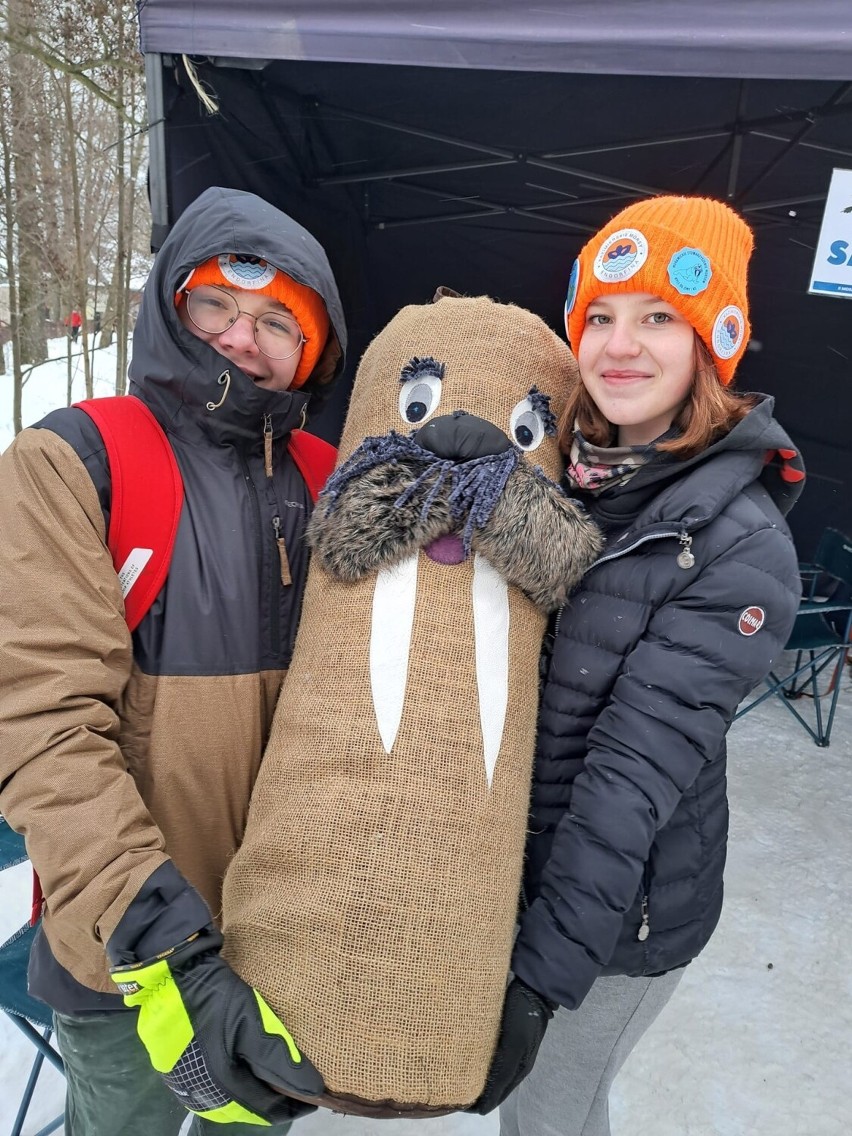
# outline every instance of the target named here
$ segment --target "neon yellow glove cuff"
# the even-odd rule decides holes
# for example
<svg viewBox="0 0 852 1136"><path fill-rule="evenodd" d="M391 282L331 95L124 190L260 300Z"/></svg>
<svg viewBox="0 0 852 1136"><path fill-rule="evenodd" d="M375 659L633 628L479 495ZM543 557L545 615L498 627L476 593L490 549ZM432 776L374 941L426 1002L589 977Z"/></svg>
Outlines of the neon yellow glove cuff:
<svg viewBox="0 0 852 1136"><path fill-rule="evenodd" d="M138 1008L137 1032L147 1051L153 1067L171 1082L179 1082L192 1075L195 1033L178 986L169 967L168 958L164 957L153 962L117 968L110 975L122 994L125 1005ZM270 1127L270 1122L233 1100L225 1101L224 1094L223 1104L213 1109L195 1112L200 1116L215 1123L247 1123ZM265 1030L284 1039L294 1062L301 1062L301 1055L292 1037L255 989L255 995Z"/></svg>

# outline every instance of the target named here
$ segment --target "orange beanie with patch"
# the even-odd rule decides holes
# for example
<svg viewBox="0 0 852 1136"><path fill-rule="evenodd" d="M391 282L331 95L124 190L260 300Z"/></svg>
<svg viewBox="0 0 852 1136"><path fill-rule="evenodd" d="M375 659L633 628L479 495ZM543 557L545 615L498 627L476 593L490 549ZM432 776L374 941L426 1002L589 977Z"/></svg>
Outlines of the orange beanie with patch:
<svg viewBox="0 0 852 1136"><path fill-rule="evenodd" d="M305 338L301 358L291 385L291 390L300 387L309 378L323 351L328 337L330 322L324 301L316 291L299 283L261 258L236 254L223 254L212 257L195 268L187 277L175 298L176 306L181 300L183 292L202 285L215 285L227 288L238 288L268 296L286 306L296 318Z"/></svg>
<svg viewBox="0 0 852 1136"><path fill-rule="evenodd" d="M572 269L565 306L565 322L569 341L576 354L585 325L587 306L604 294L641 292L655 295L675 307L692 325L709 350L723 386L730 383L750 337L747 289L747 267L754 243L750 228L729 206L717 200L698 197L661 196L637 202L621 211L584 246Z"/></svg>

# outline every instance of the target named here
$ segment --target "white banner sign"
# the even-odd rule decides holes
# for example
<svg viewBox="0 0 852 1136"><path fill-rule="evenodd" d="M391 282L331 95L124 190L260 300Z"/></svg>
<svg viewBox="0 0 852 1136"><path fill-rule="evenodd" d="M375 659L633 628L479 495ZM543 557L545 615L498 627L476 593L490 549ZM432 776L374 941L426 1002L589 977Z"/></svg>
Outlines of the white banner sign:
<svg viewBox="0 0 852 1136"><path fill-rule="evenodd" d="M825 208L808 293L852 299L852 170L835 168L833 172Z"/></svg>

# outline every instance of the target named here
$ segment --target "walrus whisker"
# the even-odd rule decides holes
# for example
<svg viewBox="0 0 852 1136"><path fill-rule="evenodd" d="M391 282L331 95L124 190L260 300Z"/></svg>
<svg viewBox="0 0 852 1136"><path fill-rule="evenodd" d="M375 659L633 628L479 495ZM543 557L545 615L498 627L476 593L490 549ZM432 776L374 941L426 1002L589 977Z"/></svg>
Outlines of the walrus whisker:
<svg viewBox="0 0 852 1136"><path fill-rule="evenodd" d="M454 464L448 460L436 458L433 464L424 469L420 474L400 495L393 504L396 509L404 506L424 483L437 471L438 475L421 508L420 519L425 520Z"/></svg>
<svg viewBox="0 0 852 1136"><path fill-rule="evenodd" d="M467 517L462 536L465 555L470 553L474 528L482 528L488 521L505 487L511 473L517 466L519 459L518 451L512 448L499 455L479 458L455 467L452 473L454 484L448 500L454 517L459 518L467 511Z"/></svg>
<svg viewBox="0 0 852 1136"><path fill-rule="evenodd" d="M347 460L331 476L322 492L321 497L326 506L326 511L330 510L341 493L351 481L379 465L388 462L392 463L399 458L406 458L421 461L429 468L443 462L436 455L420 446L412 437L399 434L395 431L391 431L386 435L366 438Z"/></svg>

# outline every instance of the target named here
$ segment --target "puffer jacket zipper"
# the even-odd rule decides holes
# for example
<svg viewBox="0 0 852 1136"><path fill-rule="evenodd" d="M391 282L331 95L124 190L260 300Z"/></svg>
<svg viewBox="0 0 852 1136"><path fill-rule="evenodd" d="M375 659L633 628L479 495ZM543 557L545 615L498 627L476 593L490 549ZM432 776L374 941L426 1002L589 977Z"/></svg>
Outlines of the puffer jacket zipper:
<svg viewBox="0 0 852 1136"><path fill-rule="evenodd" d="M645 944L651 933L650 922L649 896L651 879L651 874L650 861L646 861L643 868L642 885L641 916L641 922L636 937L639 942Z"/></svg>
<svg viewBox="0 0 852 1136"><path fill-rule="evenodd" d="M597 559L586 572L590 572L602 564L628 554L646 542L662 539L688 539L687 529L683 528L679 531L675 531L649 534L641 537L628 546L622 549L615 550Z"/></svg>
<svg viewBox="0 0 852 1136"><path fill-rule="evenodd" d="M623 549L614 550L608 554L597 559L587 570L586 575L602 564L627 555L646 542L662 539L678 539L683 547L689 547L684 542L692 543L684 527L680 532L676 531L650 534L641 537ZM553 632L554 643L558 637L561 620L564 607L558 611Z"/></svg>
<svg viewBox="0 0 852 1136"><path fill-rule="evenodd" d="M620 558L630 553L645 543L661 539L678 539L680 547L677 557L683 557L685 552L690 555L691 540L685 527L679 531L675 530L668 532L649 534L643 536L624 548L612 551L607 555L601 557L586 571L590 572L603 563ZM642 944L647 966L647 941L651 933L649 897L651 876L650 863L646 862L643 869L641 911L641 921L636 937L638 942ZM554 643L558 637L563 608L559 612L556 619L553 632ZM678 559L679 567L691 567L694 563L694 557L689 565Z"/></svg>

